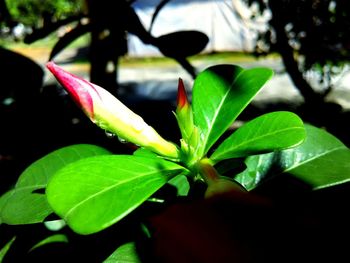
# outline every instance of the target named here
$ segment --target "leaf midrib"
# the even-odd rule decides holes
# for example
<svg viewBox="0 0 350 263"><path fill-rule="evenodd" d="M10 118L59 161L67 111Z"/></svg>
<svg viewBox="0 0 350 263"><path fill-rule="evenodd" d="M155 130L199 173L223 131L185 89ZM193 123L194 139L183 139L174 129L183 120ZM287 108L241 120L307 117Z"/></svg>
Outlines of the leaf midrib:
<svg viewBox="0 0 350 263"><path fill-rule="evenodd" d="M228 153L229 152L231 152L238 148L250 143L254 142L255 141L260 140L266 137L273 136L274 136L279 133L285 132L289 130L296 130L300 129L304 130L304 128L302 127L292 127L288 128L280 130L263 135L262 136L254 137L254 139L250 139L246 140L243 142L239 144L237 144L229 150L225 151L217 157L214 159L219 159L218 157L222 156Z"/></svg>
<svg viewBox="0 0 350 263"><path fill-rule="evenodd" d="M69 209L64 217L65 220L67 220L70 214L74 212L77 208L97 196L109 191L114 188L118 186L118 185L122 185L142 177L149 176L156 173L165 171L169 171L169 169L163 169L161 170L157 170L156 172L152 171L152 172L145 173L136 177L130 178L125 180L119 181L106 188L91 195L87 198L81 201L74 206L70 209ZM176 170L172 170L172 171L181 170L179 169L174 169Z"/></svg>
<svg viewBox="0 0 350 263"><path fill-rule="evenodd" d="M338 147L314 156L314 157L307 159L306 160L301 162L296 165L290 167L282 171L281 173L284 173L292 170L298 167L314 160L321 157L331 153L335 151L343 149L348 149L343 145L342 145Z"/></svg>
<svg viewBox="0 0 350 263"><path fill-rule="evenodd" d="M222 98L223 98L220 103L218 108L219 109L214 111L215 114L214 114L211 122L209 122L210 126L208 126L207 133L204 140L203 147L202 151L206 149L207 147L207 143L211 133L212 129L213 126L217 119L217 117L222 107L222 106L226 100L227 97L243 72L245 71L243 69L236 77L234 81L231 84L229 88L225 94ZM205 118L206 120L208 119L206 118Z"/></svg>

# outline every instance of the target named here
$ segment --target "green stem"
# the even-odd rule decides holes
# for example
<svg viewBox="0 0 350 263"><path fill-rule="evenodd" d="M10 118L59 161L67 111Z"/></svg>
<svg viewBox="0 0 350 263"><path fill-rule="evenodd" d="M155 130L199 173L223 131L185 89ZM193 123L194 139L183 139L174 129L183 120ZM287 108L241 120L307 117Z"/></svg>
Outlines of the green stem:
<svg viewBox="0 0 350 263"><path fill-rule="evenodd" d="M227 178L220 175L214 167L212 162L209 158L204 158L197 163L197 169L200 175L204 180L208 186L208 187L205 193L205 197L208 198L217 195L228 193L246 192L246 189L235 181L230 178Z"/></svg>
<svg viewBox="0 0 350 263"><path fill-rule="evenodd" d="M212 162L210 159L206 158L204 158L197 163L197 166L199 173L204 180L207 184L208 186L213 184L217 182L220 178L221 177L217 171L214 167Z"/></svg>

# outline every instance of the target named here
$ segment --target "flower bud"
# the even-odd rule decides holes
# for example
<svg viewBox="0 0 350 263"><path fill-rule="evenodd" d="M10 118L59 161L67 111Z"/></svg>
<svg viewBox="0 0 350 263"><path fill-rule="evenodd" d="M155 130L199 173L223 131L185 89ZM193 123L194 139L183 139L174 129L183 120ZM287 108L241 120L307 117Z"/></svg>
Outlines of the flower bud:
<svg viewBox="0 0 350 263"><path fill-rule="evenodd" d="M179 150L176 145L163 139L160 135L139 116L132 111L110 93L106 90L96 85L78 77L64 70L52 62L48 62L46 66L52 73L73 99L77 105L81 108L90 119L93 122L101 128L107 131L115 134L120 138L139 146L147 148L163 156L171 158L179 158Z"/></svg>
<svg viewBox="0 0 350 263"><path fill-rule="evenodd" d="M182 137L186 143L189 143L189 140L192 134L194 126L193 121L193 117L192 108L188 100L186 91L183 82L181 78L179 78L178 86L177 105L176 112L176 116L181 133Z"/></svg>

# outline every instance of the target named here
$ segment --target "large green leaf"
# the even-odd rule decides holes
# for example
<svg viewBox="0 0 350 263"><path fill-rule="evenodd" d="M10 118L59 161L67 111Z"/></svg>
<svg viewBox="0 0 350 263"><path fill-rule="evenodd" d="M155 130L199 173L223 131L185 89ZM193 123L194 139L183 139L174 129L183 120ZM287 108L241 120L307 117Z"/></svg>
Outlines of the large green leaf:
<svg viewBox="0 0 350 263"><path fill-rule="evenodd" d="M100 156L84 159L73 163L58 171L49 183L46 191L48 200L55 212L64 219L71 228L76 232L82 234L89 234L97 232L113 224L125 216L141 204L155 192L172 178L185 170L183 167L171 162L158 158L153 158L137 156L121 155L112 155L110 156Z"/></svg>
<svg viewBox="0 0 350 263"><path fill-rule="evenodd" d="M48 181L57 170L72 162L88 157L105 154L111 154L103 148L94 145L80 144L65 147L52 152L33 163L21 174L14 188L0 197L0 223L13 224L28 224L42 222L52 211L51 207L48 205L46 197L43 193L39 193L46 187Z"/></svg>
<svg viewBox="0 0 350 263"><path fill-rule="evenodd" d="M289 112L282 111L280 112L274 112L262 115L250 121L242 126L230 136L221 144L217 148L210 158L215 162L231 158L245 157L251 155L269 152L277 150L281 150L290 147L296 146L304 140L306 135L304 125L301 119L296 114Z"/></svg>
<svg viewBox="0 0 350 263"><path fill-rule="evenodd" d="M201 143L196 154L199 158L206 154L209 149L216 141L228 128L254 97L267 81L271 78L273 74L272 70L265 68L244 69L240 67L232 65L217 65L208 68L199 74L195 80L193 88L193 96L192 101L193 105L194 121L195 125L200 129L201 135Z"/></svg>
<svg viewBox="0 0 350 263"><path fill-rule="evenodd" d="M265 180L277 175L282 176L290 175L306 183L315 190L343 183L350 181L350 150L338 139L324 130L309 125L305 125L307 134L306 140L300 145L294 148L278 152L248 157L247 164L248 169L234 178L250 190L254 188Z"/></svg>

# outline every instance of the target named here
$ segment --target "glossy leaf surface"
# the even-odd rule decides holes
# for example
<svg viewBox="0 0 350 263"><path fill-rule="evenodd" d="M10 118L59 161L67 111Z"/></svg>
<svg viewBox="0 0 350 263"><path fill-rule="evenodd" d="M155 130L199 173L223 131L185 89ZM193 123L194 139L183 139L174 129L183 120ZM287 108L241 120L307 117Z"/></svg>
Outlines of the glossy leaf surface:
<svg viewBox="0 0 350 263"><path fill-rule="evenodd" d="M343 183L350 181L350 150L338 139L329 133L321 129L306 124L307 136L305 142L294 148L273 153L265 154L249 157L247 161L248 169L234 178L250 190L254 188L265 180L274 176L292 176L305 183L315 190Z"/></svg>
<svg viewBox="0 0 350 263"><path fill-rule="evenodd" d="M52 175L58 171L59 169L72 162L88 157L104 154L110 154L110 152L100 147L94 145L80 144L65 147L54 151L33 163L21 174L14 189L9 191L0 197L0 223L13 224L26 224L42 222L48 215L52 213L52 209L47 202L46 196L42 193Z"/></svg>
<svg viewBox="0 0 350 263"><path fill-rule="evenodd" d="M82 234L89 234L97 232L111 225L121 219L145 201L156 191L172 178L185 170L183 167L171 162L158 158L152 158L136 156L122 155L112 155L110 156L99 156L91 158L87 158L73 163L60 170L52 179L49 183L47 189L47 197L50 204L56 213L61 217L66 220L67 224L76 232Z"/></svg>
<svg viewBox="0 0 350 263"><path fill-rule="evenodd" d="M193 95L192 99L195 125L201 130L201 145L197 151L197 156L201 157L206 154L209 149L217 140L229 127L250 102L267 81L271 78L273 74L272 70L265 68L244 69L240 67L232 65L217 65L209 68L200 73L195 80L193 88Z"/></svg>
<svg viewBox="0 0 350 263"><path fill-rule="evenodd" d="M302 143L306 135L304 125L301 119L296 114L289 112L285 112L274 112L262 115L248 122L239 128L221 144L217 148L210 158L212 160L216 162L227 159L242 157L284 149L290 147L296 146L301 143Z"/></svg>

